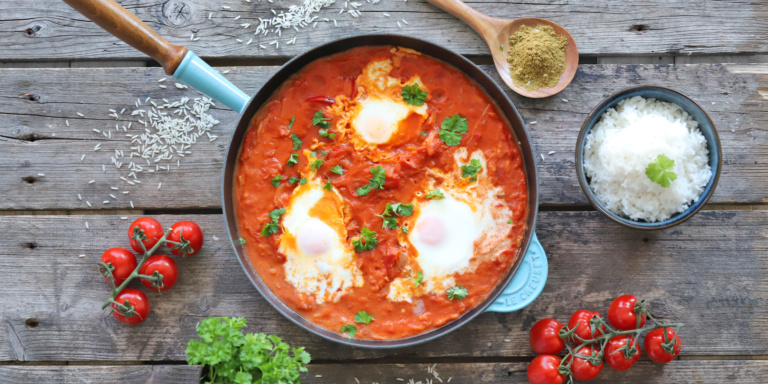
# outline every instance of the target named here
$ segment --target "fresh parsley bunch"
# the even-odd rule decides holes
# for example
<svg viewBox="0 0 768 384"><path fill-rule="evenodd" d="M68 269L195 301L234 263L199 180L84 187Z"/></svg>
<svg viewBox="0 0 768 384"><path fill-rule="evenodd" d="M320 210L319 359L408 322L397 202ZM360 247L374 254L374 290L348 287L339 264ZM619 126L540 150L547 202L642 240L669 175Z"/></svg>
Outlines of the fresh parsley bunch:
<svg viewBox="0 0 768 384"><path fill-rule="evenodd" d="M302 348L291 348L277 336L260 333L242 334L241 329L247 326L244 318L211 317L204 320L197 328L198 336L203 340L190 340L186 349L188 363L192 365L200 364L208 368L208 374L204 379L206 384L220 383L225 384L233 383L240 384L267 384L300 383L299 373L307 371L306 365L310 362L310 355Z"/></svg>

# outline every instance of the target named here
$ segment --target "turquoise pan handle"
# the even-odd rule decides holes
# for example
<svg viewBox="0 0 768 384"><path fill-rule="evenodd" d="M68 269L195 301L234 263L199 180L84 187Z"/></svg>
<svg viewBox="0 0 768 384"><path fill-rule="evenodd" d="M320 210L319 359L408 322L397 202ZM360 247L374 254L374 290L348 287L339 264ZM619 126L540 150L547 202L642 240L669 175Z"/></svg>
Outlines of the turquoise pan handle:
<svg viewBox="0 0 768 384"><path fill-rule="evenodd" d="M505 313L517 311L527 306L537 298L544 288L548 274L548 262L543 248L534 233L528 250L521 265L513 278L501 294L486 310L486 312L501 312Z"/></svg>
<svg viewBox="0 0 768 384"><path fill-rule="evenodd" d="M208 96L222 103L228 107L240 113L244 110L250 99L251 98L225 78L217 71L211 67L191 51L188 51L173 75L174 79L178 80L190 86Z"/></svg>

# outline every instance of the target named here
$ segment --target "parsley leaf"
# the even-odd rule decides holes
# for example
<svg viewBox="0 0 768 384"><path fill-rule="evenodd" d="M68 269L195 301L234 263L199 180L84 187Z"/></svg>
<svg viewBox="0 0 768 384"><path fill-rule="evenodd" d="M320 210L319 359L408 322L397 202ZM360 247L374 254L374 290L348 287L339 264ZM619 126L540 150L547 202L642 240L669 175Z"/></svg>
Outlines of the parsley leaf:
<svg viewBox="0 0 768 384"><path fill-rule="evenodd" d="M399 215L404 217L408 217L412 215L413 211L413 204L406 204L396 203L398 204L393 205L393 211Z"/></svg>
<svg viewBox="0 0 768 384"><path fill-rule="evenodd" d="M335 133L328 133L328 129L320 129L318 132L321 137L328 138L332 140L335 139L336 135Z"/></svg>
<svg viewBox="0 0 768 384"><path fill-rule="evenodd" d="M264 226L261 232L262 237L267 237L271 235L276 234L279 230L279 226L278 221L281 216L286 212L286 208L278 208L270 212L269 216L272 221Z"/></svg>
<svg viewBox="0 0 768 384"><path fill-rule="evenodd" d="M292 133L290 135L293 142L293 150L295 151L301 148L302 144L302 141L296 134Z"/></svg>
<svg viewBox="0 0 768 384"><path fill-rule="evenodd" d="M314 115L312 119L312 124L321 128L330 128L329 118L324 117L323 113L321 111L317 111Z"/></svg>
<svg viewBox="0 0 768 384"><path fill-rule="evenodd" d="M442 121L439 136L444 143L449 146L456 146L460 144L462 137L462 135L468 133L468 123L467 119L457 114L446 118Z"/></svg>
<svg viewBox="0 0 768 384"><path fill-rule="evenodd" d="M299 185L303 185L307 184L307 180L306 178L302 178L301 180L300 178Z"/></svg>
<svg viewBox="0 0 768 384"><path fill-rule="evenodd" d="M317 157L317 153L316 151L312 151L311 150L310 155L312 158L316 158Z"/></svg>
<svg viewBox="0 0 768 384"><path fill-rule="evenodd" d="M293 153L295 154L291 154L286 164L289 166L293 166L293 165L297 164L299 159L297 154Z"/></svg>
<svg viewBox="0 0 768 384"><path fill-rule="evenodd" d="M386 178L386 174L385 169L381 166L375 166L370 169L370 171L373 176L369 182L370 187L376 189L384 189L383 185L384 185Z"/></svg>
<svg viewBox="0 0 768 384"><path fill-rule="evenodd" d="M369 324L374 318L366 312L364 311L360 311L355 315L354 320L356 323L360 323Z"/></svg>
<svg viewBox="0 0 768 384"><path fill-rule="evenodd" d="M371 191L371 189L369 185L364 185L364 186L357 189L356 192L357 196L367 196Z"/></svg>
<svg viewBox="0 0 768 384"><path fill-rule="evenodd" d="M443 193L439 190L438 189L434 189L432 192L428 193L425 197L428 199L437 199L435 200L441 199L445 197Z"/></svg>
<svg viewBox="0 0 768 384"><path fill-rule="evenodd" d="M344 174L344 170L341 165L337 165L331 168L331 172L335 173L339 175L343 175Z"/></svg>
<svg viewBox="0 0 768 384"><path fill-rule="evenodd" d="M278 188L280 183L283 178L283 176L278 174L272 179L271 179L270 183L276 188Z"/></svg>
<svg viewBox="0 0 768 384"><path fill-rule="evenodd" d="M245 245L246 244L246 240L242 237L239 238L239 242L241 245Z"/></svg>
<svg viewBox="0 0 768 384"><path fill-rule="evenodd" d="M341 327L341 331L342 333L346 333L350 339L354 338L356 336L357 330L355 326L350 324L347 324Z"/></svg>
<svg viewBox="0 0 768 384"><path fill-rule="evenodd" d="M286 212L286 208L277 208L279 209L272 210L269 215L270 219L273 221L278 221L281 216Z"/></svg>
<svg viewBox="0 0 768 384"><path fill-rule="evenodd" d="M513 222L512 218L511 220L510 218L508 221L507 219L507 224L512 224Z"/></svg>
<svg viewBox="0 0 768 384"><path fill-rule="evenodd" d="M377 245L378 241L376 236L376 232L370 230L366 227L363 227L361 231L361 237L353 240L352 243L355 248L356 252L362 252L374 249Z"/></svg>
<svg viewBox="0 0 768 384"><path fill-rule="evenodd" d="M260 333L243 334L242 329L246 327L246 320L242 318L211 317L202 321L197 328L197 334L202 340L190 340L185 351L188 363L194 365L200 364L206 367L207 374L201 381L209 382L236 383L266 382L271 383L298 383L300 372L307 372L306 366L312 358L303 348L292 348L277 336Z"/></svg>
<svg viewBox="0 0 768 384"><path fill-rule="evenodd" d="M420 131L421 136L422 136L426 137L427 135L428 134L424 131Z"/></svg>
<svg viewBox="0 0 768 384"><path fill-rule="evenodd" d="M450 300L461 300L465 298L468 294L468 293L467 289L461 286L456 286L447 290L447 295Z"/></svg>
<svg viewBox="0 0 768 384"><path fill-rule="evenodd" d="M291 129L295 121L295 116L293 116L290 120L288 127L289 131Z"/></svg>
<svg viewBox="0 0 768 384"><path fill-rule="evenodd" d="M404 226L403 228L402 226L402 231L404 234L408 234L409 232L409 231L408 227Z"/></svg>
<svg viewBox="0 0 768 384"><path fill-rule="evenodd" d="M427 92L420 89L418 83L411 84L413 85L403 87L401 91L401 96L405 102L412 105L419 106L423 105L427 97Z"/></svg>
<svg viewBox="0 0 768 384"><path fill-rule="evenodd" d="M412 215L413 211L413 204L405 204L399 203L393 204L387 203L386 207L384 211L380 216L383 221L382 227L385 229L398 229L396 215L407 217ZM407 229L404 229L404 233L407 233Z"/></svg>
<svg viewBox="0 0 768 384"><path fill-rule="evenodd" d="M323 164L323 160L319 159L315 159L311 164L311 169L314 171L318 170L322 165Z"/></svg>
<svg viewBox="0 0 768 384"><path fill-rule="evenodd" d="M295 177L290 177L288 180L289 184L294 184L300 180L299 178Z"/></svg>
<svg viewBox="0 0 768 384"><path fill-rule="evenodd" d="M462 177L469 177L469 182L473 182L477 180L477 173L482 170L482 165L478 159L472 159L469 165L463 165L460 167L462 172Z"/></svg>
<svg viewBox="0 0 768 384"><path fill-rule="evenodd" d="M668 188L670 186L671 182L676 180L677 176L674 172L670 171L674 168L675 162L663 154L661 154L656 157L654 161L649 164L645 171L645 172L649 179L664 188Z"/></svg>
<svg viewBox="0 0 768 384"><path fill-rule="evenodd" d="M331 185L330 181L326 181L325 186L324 184L323 189L327 191L331 191L333 188L332 183Z"/></svg>
<svg viewBox="0 0 768 384"><path fill-rule="evenodd" d="M380 215L380 217L382 217L383 222L382 227L385 229L396 229L398 228L396 216L388 216Z"/></svg>
<svg viewBox="0 0 768 384"><path fill-rule="evenodd" d="M414 278L414 280L416 284L417 287L422 284L423 280L423 274L422 272L418 272L416 278Z"/></svg>

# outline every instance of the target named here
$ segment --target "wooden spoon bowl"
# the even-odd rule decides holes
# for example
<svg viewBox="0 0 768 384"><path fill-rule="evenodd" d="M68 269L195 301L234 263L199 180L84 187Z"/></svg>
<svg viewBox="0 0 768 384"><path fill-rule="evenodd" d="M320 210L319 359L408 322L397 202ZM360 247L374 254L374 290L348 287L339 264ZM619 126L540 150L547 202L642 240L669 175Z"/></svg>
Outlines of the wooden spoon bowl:
<svg viewBox="0 0 768 384"><path fill-rule="evenodd" d="M570 34L561 26L549 20L538 18L501 19L488 16L481 13L468 6L460 0L426 0L430 3L455 16L469 25L486 41L492 55L496 69L504 83L517 93L523 96L531 98L543 98L557 94L570 84L578 68L578 50L575 42ZM529 90L514 83L511 77L507 56L509 51L509 37L517 31L523 25L533 27L544 24L552 26L557 34L567 37L568 43L565 53L565 70L554 87Z"/></svg>

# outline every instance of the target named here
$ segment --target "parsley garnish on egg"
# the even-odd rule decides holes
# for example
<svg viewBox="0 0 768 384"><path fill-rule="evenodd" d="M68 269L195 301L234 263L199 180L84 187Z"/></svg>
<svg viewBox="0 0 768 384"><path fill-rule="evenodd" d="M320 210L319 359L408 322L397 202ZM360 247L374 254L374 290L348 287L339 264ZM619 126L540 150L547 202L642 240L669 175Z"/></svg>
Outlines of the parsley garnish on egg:
<svg viewBox="0 0 768 384"><path fill-rule="evenodd" d="M465 298L468 294L468 293L467 289L461 286L456 286L452 288L451 288L446 291L447 295L450 300L461 300Z"/></svg>
<svg viewBox="0 0 768 384"><path fill-rule="evenodd" d="M299 159L297 154L293 153L295 154L291 154L286 164L289 166L293 166L293 165L297 164Z"/></svg>
<svg viewBox="0 0 768 384"><path fill-rule="evenodd" d="M307 178L302 178L301 180L300 178L299 185L303 185L307 184Z"/></svg>
<svg viewBox="0 0 768 384"><path fill-rule="evenodd" d="M290 185L291 184L295 184L295 183L300 181L300 179L296 177L289 177L288 181Z"/></svg>
<svg viewBox="0 0 768 384"><path fill-rule="evenodd" d="M419 106L423 105L427 97L427 92L420 89L418 83L411 84L413 85L403 87L401 91L401 96L405 102L412 105Z"/></svg>
<svg viewBox="0 0 768 384"><path fill-rule="evenodd" d="M311 170L315 171L319 169L322 165L323 164L323 160L321 159L315 159L311 164Z"/></svg>
<svg viewBox="0 0 768 384"><path fill-rule="evenodd" d="M413 204L405 204L399 203L393 204L387 203L386 207L382 215L377 215L382 218L383 222L382 228L387 229L398 229L396 217L398 215L405 217L411 216L413 212ZM406 228L403 232L407 233Z"/></svg>
<svg viewBox="0 0 768 384"><path fill-rule="evenodd" d="M280 217L286 212L286 208L278 208L270 212L269 216L272 221L263 227L261 234L263 237L267 237L278 232L279 228L278 222Z"/></svg>
<svg viewBox="0 0 768 384"><path fill-rule="evenodd" d="M276 188L278 188L281 181L282 181L283 177L282 175L278 174L272 179L271 179L270 183Z"/></svg>
<svg viewBox="0 0 768 384"><path fill-rule="evenodd" d="M330 181L326 181L326 182L323 187L323 189L327 191L331 191L333 188L332 183L331 185Z"/></svg>
<svg viewBox="0 0 768 384"><path fill-rule="evenodd" d="M453 116L447 117L442 121L439 133L440 138L447 146L455 146L459 145L464 134L468 133L468 123L467 119L458 114L454 114Z"/></svg>
<svg viewBox="0 0 768 384"><path fill-rule="evenodd" d="M350 339L355 337L357 330L355 326L350 324L347 324L341 327L341 331L342 333L346 333Z"/></svg>
<svg viewBox="0 0 768 384"><path fill-rule="evenodd" d="M377 245L378 241L376 236L376 232L371 230L366 227L362 227L360 238L358 238L351 241L357 252L361 252L368 251L374 249Z"/></svg>
<svg viewBox="0 0 768 384"><path fill-rule="evenodd" d="M434 199L436 200L441 199L445 197L443 193L439 190L438 189L434 189L433 191L428 193L425 197L425 198L430 199Z"/></svg>
<svg viewBox="0 0 768 384"><path fill-rule="evenodd" d="M354 320L356 323L360 323L369 324L374 318L365 311L360 311L355 315Z"/></svg>
<svg viewBox="0 0 768 384"><path fill-rule="evenodd" d="M462 177L469 177L469 182L473 182L477 180L477 173L482 170L482 165L478 159L472 159L469 165L462 165L461 168L462 173Z"/></svg>
<svg viewBox="0 0 768 384"><path fill-rule="evenodd" d="M373 177L369 181L368 185L362 186L355 191L358 196L364 196L368 195L371 191L371 189L384 189L383 186L386 180L386 173L385 169L381 166L376 166L369 169Z"/></svg>
<svg viewBox="0 0 768 384"><path fill-rule="evenodd" d="M423 274L422 272L418 272L416 278L414 278L414 280L416 284L417 287L422 284L423 280Z"/></svg>
<svg viewBox="0 0 768 384"><path fill-rule="evenodd" d="M331 172L336 173L334 174L342 175L344 174L344 170L342 166L341 165L337 165L331 168Z"/></svg>
<svg viewBox="0 0 768 384"><path fill-rule="evenodd" d="M330 128L329 118L326 118L321 111L317 111L314 115L312 119L312 124L321 128Z"/></svg>

